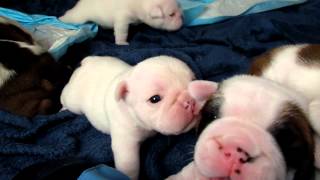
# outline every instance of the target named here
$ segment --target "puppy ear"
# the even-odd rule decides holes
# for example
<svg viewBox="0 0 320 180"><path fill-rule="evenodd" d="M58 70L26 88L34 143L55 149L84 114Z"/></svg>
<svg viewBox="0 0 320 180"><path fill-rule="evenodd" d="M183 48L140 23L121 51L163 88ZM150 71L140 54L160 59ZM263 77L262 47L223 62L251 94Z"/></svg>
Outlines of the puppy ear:
<svg viewBox="0 0 320 180"><path fill-rule="evenodd" d="M308 179L313 179L315 174L314 161L314 145L313 132L308 122L307 116L305 114L298 106L292 103L286 103L280 113L275 124L272 125L269 129L270 133L274 136L284 156L287 166L291 168L295 169L293 180Z"/></svg>
<svg viewBox="0 0 320 180"><path fill-rule="evenodd" d="M210 81L198 80L194 80L196 81L192 81L188 86L188 90L191 96L192 97L197 100L200 101L204 101L208 100L211 96L215 94L218 88L218 83Z"/></svg>
<svg viewBox="0 0 320 180"><path fill-rule="evenodd" d="M152 19L155 19L164 18L164 15L162 10L161 7L157 6L155 7L153 7L150 12L149 14Z"/></svg>
<svg viewBox="0 0 320 180"><path fill-rule="evenodd" d="M122 100L120 99L125 99L126 95L127 95L128 91L127 83L125 81L121 81L116 88L116 92L115 93L117 102L118 101Z"/></svg>

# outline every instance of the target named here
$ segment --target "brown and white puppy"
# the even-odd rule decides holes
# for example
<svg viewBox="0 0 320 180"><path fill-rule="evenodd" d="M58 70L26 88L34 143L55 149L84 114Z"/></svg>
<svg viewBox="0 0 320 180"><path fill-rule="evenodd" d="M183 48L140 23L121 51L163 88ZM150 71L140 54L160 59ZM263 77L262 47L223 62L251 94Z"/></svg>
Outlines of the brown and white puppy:
<svg viewBox="0 0 320 180"><path fill-rule="evenodd" d="M179 173L168 178L170 180L279 180L283 180L287 179L289 169L294 171L293 180L306 180L313 179L314 175L314 160L313 151L314 145L312 133L306 114L308 109L308 101L302 95L268 79L246 75L241 75L230 78L222 82L213 97L205 106L203 110L204 117L215 117L216 120L210 123L201 134L196 144L194 155L194 161L189 164Z"/></svg>
<svg viewBox="0 0 320 180"><path fill-rule="evenodd" d="M144 23L154 28L166 30L170 31L177 30L182 26L182 16L181 11L176 1L177 0L107 0L79 0L75 6L59 18L61 21L69 23L84 23L90 21L98 24L105 28L114 28L115 43L119 45L127 45L128 30L130 24L139 23Z"/></svg>
<svg viewBox="0 0 320 180"><path fill-rule="evenodd" d="M59 100L59 95L63 87L67 80L68 74L68 70L55 62L51 55L41 48L34 40L30 33L29 33L15 22L3 17L0 17L0 98L0 108L9 112L27 117L31 117L38 114L46 114L56 112L61 108Z"/></svg>
<svg viewBox="0 0 320 180"><path fill-rule="evenodd" d="M293 45L283 46L273 49L254 59L250 72L252 74L264 77L280 83L304 95L309 100L309 110L310 122L317 135L315 138L316 144L316 154L316 166L320 169L320 142L319 138L320 132L320 44L302 44L300 45Z"/></svg>
<svg viewBox="0 0 320 180"><path fill-rule="evenodd" d="M105 57L91 56L86 58L81 62L81 66L74 72L69 82L63 90L61 97L61 101L64 107L72 112L85 115L94 127L103 132L111 135L114 158L116 168L126 174L132 179L137 179L139 171L139 154L140 144L143 140L157 132L164 134L179 134L188 131L197 124L200 117L200 110L206 101L215 89L206 81L194 81L194 75L190 68L180 60L167 56L159 56L150 58L143 61L134 66L131 66L119 59L112 57Z"/></svg>

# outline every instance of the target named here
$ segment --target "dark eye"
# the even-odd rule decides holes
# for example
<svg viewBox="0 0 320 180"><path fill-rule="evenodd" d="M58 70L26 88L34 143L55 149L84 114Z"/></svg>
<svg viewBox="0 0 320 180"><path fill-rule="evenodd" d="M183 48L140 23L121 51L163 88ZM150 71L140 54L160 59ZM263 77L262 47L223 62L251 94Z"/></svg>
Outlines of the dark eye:
<svg viewBox="0 0 320 180"><path fill-rule="evenodd" d="M168 15L171 17L174 17L175 16L175 12L172 13Z"/></svg>
<svg viewBox="0 0 320 180"><path fill-rule="evenodd" d="M159 95L155 95L151 97L150 96L149 101L152 103L159 103L157 102L161 101L161 97Z"/></svg>

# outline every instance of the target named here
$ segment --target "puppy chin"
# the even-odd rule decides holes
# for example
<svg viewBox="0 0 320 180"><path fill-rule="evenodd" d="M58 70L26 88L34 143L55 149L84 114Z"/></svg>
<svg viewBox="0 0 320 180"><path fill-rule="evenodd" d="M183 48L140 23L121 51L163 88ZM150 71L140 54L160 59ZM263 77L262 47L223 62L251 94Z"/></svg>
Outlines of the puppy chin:
<svg viewBox="0 0 320 180"><path fill-rule="evenodd" d="M181 28L183 24L183 20L181 18L177 18L171 21L168 21L162 20L162 22L158 22L156 23L152 21L154 20L149 20L145 22L145 23L154 28L168 31L175 31Z"/></svg>
<svg viewBox="0 0 320 180"><path fill-rule="evenodd" d="M162 26L161 28L160 26L161 29L169 31L174 31L178 30L182 27L183 23L182 19L181 18L177 18L169 22L165 22Z"/></svg>
<svg viewBox="0 0 320 180"><path fill-rule="evenodd" d="M157 121L162 123L157 123L154 129L162 134L167 135L177 135L183 133L184 133L195 127L198 122L200 118L200 116L195 116L190 122L183 124L185 125L180 125L178 126L171 123L169 123L172 119L166 123L165 124L163 120L159 120Z"/></svg>

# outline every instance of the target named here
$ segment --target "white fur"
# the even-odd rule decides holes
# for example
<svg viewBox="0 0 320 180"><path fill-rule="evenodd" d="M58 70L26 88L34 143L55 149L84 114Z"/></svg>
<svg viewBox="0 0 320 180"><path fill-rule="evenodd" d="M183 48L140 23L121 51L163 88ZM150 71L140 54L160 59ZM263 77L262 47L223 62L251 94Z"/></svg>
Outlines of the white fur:
<svg viewBox="0 0 320 180"><path fill-rule="evenodd" d="M220 179L245 180L284 180L287 176L287 169L281 152L275 140L267 130L273 124L277 123L278 115L284 103L290 102L300 106L305 113L308 109L308 103L307 99L297 92L289 89L277 83L267 79L245 75L240 75L228 79L222 82L219 91L223 97L223 102L221 105L221 117L209 124L201 134L196 144L194 156L194 161L177 174L166 178L169 180L216 180ZM226 148L235 147L240 147L256 159L251 163L243 164L241 168L241 176L232 174L232 172L224 171L225 156L220 157L221 150L217 147L218 143Z"/></svg>
<svg viewBox="0 0 320 180"><path fill-rule="evenodd" d="M199 114L200 109L204 104L206 99L202 97L207 95L194 96L199 98L194 101L187 91L188 87L193 85L197 87L202 87L195 81L191 80L195 77L186 64L179 60L168 56L160 56L147 59L133 67L116 58L91 56L86 58L81 62L81 66L74 72L69 82L63 90L61 97L61 102L65 108L75 113L81 114L85 114L88 119L94 127L103 132L111 135L112 139L112 148L114 155L116 168L128 175L132 179L137 179L139 170L139 144L146 138L154 134L156 131L165 134L177 134L188 131L190 128L194 127L200 117ZM155 94L159 94L163 99L160 103L154 104L150 103L148 99ZM189 108L192 108L192 116L189 116L191 112ZM186 108L182 111L180 107ZM190 102L195 102L195 104L190 104Z"/></svg>
<svg viewBox="0 0 320 180"><path fill-rule="evenodd" d="M300 49L308 45L297 45L293 46L287 46L272 57L270 66L263 72L262 76L280 83L293 89L299 92L308 98L310 104L309 113L310 117L310 121L314 129L320 134L320 123L319 119L320 111L320 67L313 67L311 68L307 65L301 65L301 63L297 54Z"/></svg>
<svg viewBox="0 0 320 180"><path fill-rule="evenodd" d="M178 30L182 25L182 20L181 13L176 0L103 0L80 0L73 8L65 13L59 20L69 23L84 23L90 21L94 22L106 28L114 28L115 40L116 44L121 45L128 45L127 41L129 25L135 23L145 23L152 27L167 30Z"/></svg>
<svg viewBox="0 0 320 180"><path fill-rule="evenodd" d="M2 63L0 63L0 86L1 88L3 84L13 76L15 75L15 71L11 70L8 69L4 67Z"/></svg>
<svg viewBox="0 0 320 180"><path fill-rule="evenodd" d="M315 67L311 68L306 65L303 66L299 61L299 57L297 55L298 51L308 45L297 45L293 46L287 46L282 50L277 53L272 57L270 66L263 72L262 76L273 80L289 87L293 89L298 91L306 96L310 100L312 100L320 97L320 68Z"/></svg>
<svg viewBox="0 0 320 180"><path fill-rule="evenodd" d="M308 98L309 104L308 112L310 123L317 134L315 138L316 147L315 154L316 164L317 168L320 168L320 154L319 146L320 124L320 119L319 121L320 113L320 67L312 65L301 65L304 63L299 62L298 51L305 47L309 44L305 44L303 45L292 45L283 47L283 49L277 52L271 59L271 63L264 71L262 75L264 77L273 80L291 88L297 91L303 95Z"/></svg>
<svg viewBox="0 0 320 180"><path fill-rule="evenodd" d="M225 98L222 108L221 113L222 117L236 116L241 119L245 119L252 122L257 124L261 127L265 129L271 125L274 121L276 117L279 113L279 110L283 102L293 102L302 106L301 107L306 113L308 109L308 103L305 98L298 93L282 86L282 85L258 78L249 77L251 78L249 80L247 76L236 76L238 77L231 78L225 81L223 84L224 89L222 91Z"/></svg>

